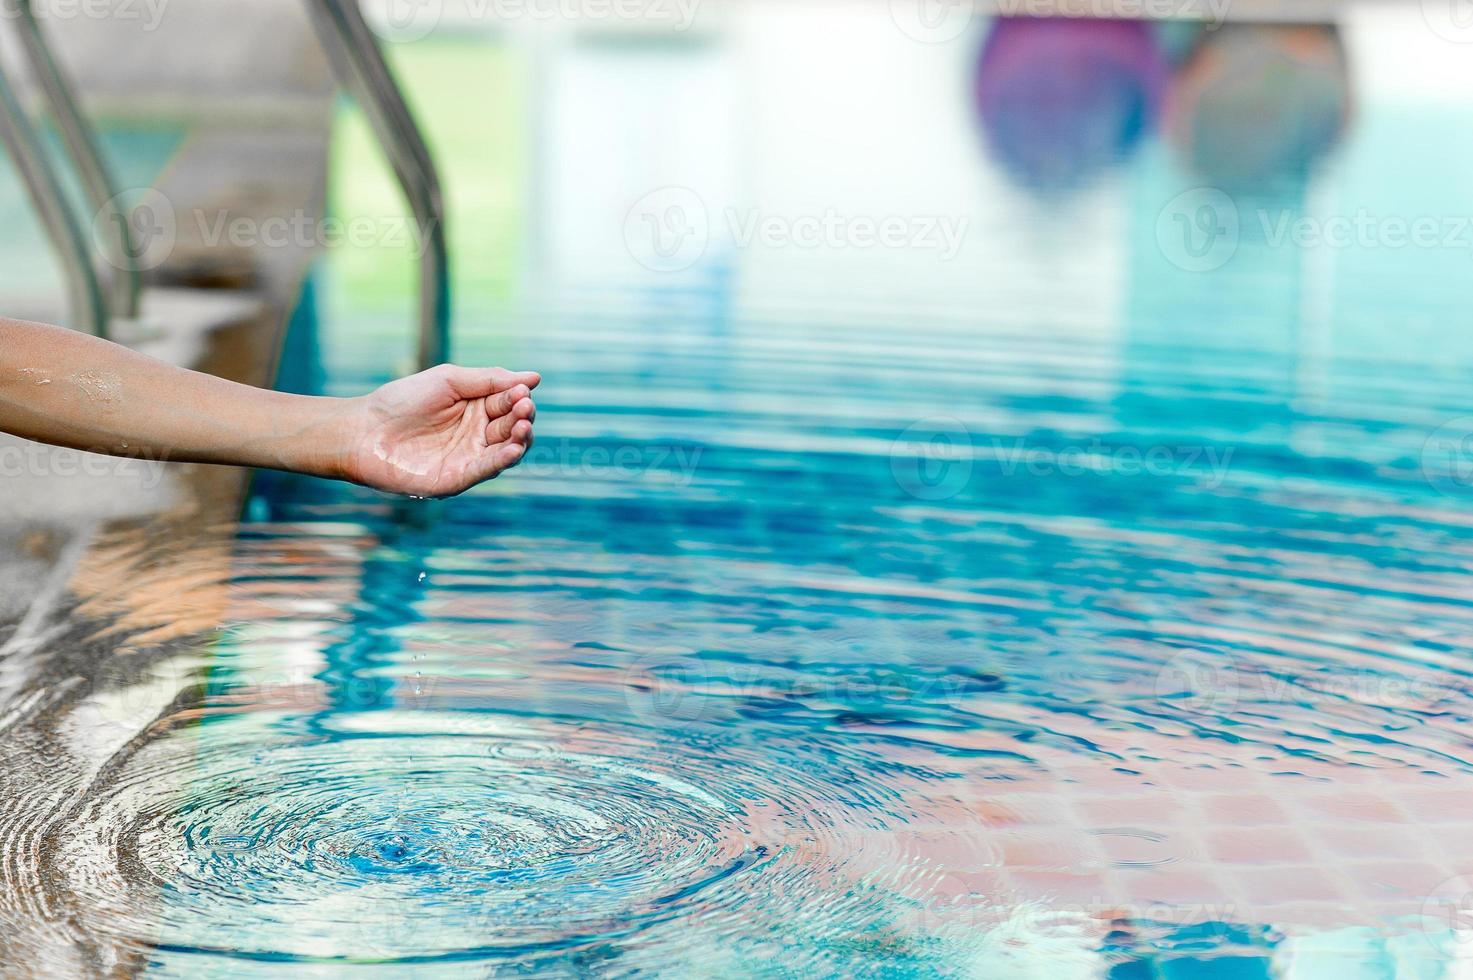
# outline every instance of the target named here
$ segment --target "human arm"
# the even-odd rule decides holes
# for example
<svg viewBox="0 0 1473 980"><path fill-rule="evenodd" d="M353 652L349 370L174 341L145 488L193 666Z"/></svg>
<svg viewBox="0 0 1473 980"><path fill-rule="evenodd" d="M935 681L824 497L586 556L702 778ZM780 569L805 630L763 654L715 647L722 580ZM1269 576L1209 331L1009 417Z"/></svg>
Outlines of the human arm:
<svg viewBox="0 0 1473 980"><path fill-rule="evenodd" d="M541 381L537 373L443 366L391 383L361 398L327 398L293 395L251 387L171 365L118 345L58 327L0 318L0 430L31 440L119 456L147 454L153 459L266 467L352 481L386 491L429 497L453 496L516 465L530 445L535 408L529 393Z"/></svg>

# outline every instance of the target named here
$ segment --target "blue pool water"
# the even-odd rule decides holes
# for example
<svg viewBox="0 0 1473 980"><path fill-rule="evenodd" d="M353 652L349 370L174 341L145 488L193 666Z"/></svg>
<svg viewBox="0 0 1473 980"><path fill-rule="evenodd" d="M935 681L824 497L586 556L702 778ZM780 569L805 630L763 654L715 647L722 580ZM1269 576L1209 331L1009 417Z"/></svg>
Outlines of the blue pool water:
<svg viewBox="0 0 1473 980"><path fill-rule="evenodd" d="M929 256L742 251L716 233L701 262L679 273L608 284L559 282L527 310L461 308L458 360L541 370L537 448L518 471L453 502L398 501L337 484L259 477L231 557L227 624L190 667L199 687L118 768L99 774L76 847L59 845L61 873L88 880L89 915L151 975L638 976L1157 978L1448 977L1468 954L1468 886L1473 541L1467 248L1296 245L1276 235L1279 219L1471 213L1457 153L1407 155L1415 139L1464 140L1466 114L1366 107L1340 157L1284 183L1224 172L1209 190L1146 118L1165 66L1114 104L1131 137L1102 144L1122 158L1086 180L1057 167L1040 193L1007 175L1048 150L1016 145L1002 163L950 158L911 134L971 229L952 265ZM304 300L283 383L351 395L388 378L408 340L404 318L352 309L333 288L331 267ZM773 166L789 209L822 209L846 161L828 161L804 199L801 167ZM875 125L871 161L913 175L908 142ZM534 214L546 259L559 254L555 220Z"/></svg>
<svg viewBox="0 0 1473 980"><path fill-rule="evenodd" d="M133 785L119 845L154 876L158 898L142 913L161 974L236 975L282 963L415 969L426 975L797 975L1266 976L1287 941L1304 964L1318 937L1353 962L1435 964L1448 952L1417 899L1400 915L1347 886L1329 928L1270 902L1260 918L1229 882L1216 900L1171 901L1174 878L1214 864L1166 799L1192 799L1191 775L1260 775L1265 794L1288 802L1363 773L1404 778L1409 790L1467 780L1469 607L1458 581L1473 560L1457 444L1428 444L1462 397L1464 374L1433 385L1418 371L1346 360L1327 364L1357 395L1311 407L1295 402L1289 356L1143 343L1126 350L1085 337L907 327L903 346L888 328L851 328L837 345L821 327L669 320L649 334L627 322L546 322L534 342L543 371L539 449L518 473L455 502L396 502L351 488L285 481L259 484L235 556L236 616L210 654L203 724L176 736L190 745ZM1160 814L1092 818L1091 799L1163 799ZM359 347L333 384L361 387ZM1296 862L1247 853L1255 874ZM1328 818L1306 809L1301 832L1312 839Z"/></svg>

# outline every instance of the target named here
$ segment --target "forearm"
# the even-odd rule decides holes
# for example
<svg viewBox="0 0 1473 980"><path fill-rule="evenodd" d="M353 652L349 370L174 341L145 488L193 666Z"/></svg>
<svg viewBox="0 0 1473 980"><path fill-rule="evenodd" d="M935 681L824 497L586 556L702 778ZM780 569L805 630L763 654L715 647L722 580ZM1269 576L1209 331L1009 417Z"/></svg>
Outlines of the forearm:
<svg viewBox="0 0 1473 980"><path fill-rule="evenodd" d="M344 420L348 417L347 401L289 395L250 387L170 365L128 349L69 330L0 318L0 430L36 441L114 455L146 455L175 461L233 464L293 470L327 476L341 476Z"/></svg>

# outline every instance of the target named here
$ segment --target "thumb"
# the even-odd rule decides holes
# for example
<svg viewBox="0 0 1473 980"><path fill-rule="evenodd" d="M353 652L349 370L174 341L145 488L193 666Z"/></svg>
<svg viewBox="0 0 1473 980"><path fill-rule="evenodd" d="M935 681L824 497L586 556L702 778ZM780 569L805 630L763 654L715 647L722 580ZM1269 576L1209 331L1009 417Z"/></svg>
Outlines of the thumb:
<svg viewBox="0 0 1473 980"><path fill-rule="evenodd" d="M511 388L519 384L526 385L529 390L540 384L541 378L537 372L515 372L500 367L488 368L468 368L451 365L443 365L433 370L441 373L457 396L464 399L482 398Z"/></svg>

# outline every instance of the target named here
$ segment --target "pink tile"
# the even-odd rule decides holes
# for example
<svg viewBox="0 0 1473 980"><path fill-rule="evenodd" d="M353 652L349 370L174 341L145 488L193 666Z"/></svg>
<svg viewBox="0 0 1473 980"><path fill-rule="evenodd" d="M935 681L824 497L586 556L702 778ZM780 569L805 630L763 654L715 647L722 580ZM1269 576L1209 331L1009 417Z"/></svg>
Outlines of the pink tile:
<svg viewBox="0 0 1473 980"><path fill-rule="evenodd" d="M1054 871L1012 870L1008 876L1020 897L1055 906L1063 905L1080 909L1090 909L1119 902L1118 890L1113 882L1097 875L1083 875Z"/></svg>
<svg viewBox="0 0 1473 980"><path fill-rule="evenodd" d="M1271 868L1259 868L1243 867L1230 871L1241 885L1248 899L1260 907L1270 907L1293 903L1332 903L1347 904L1340 886L1331 878L1316 868L1307 866L1293 867L1282 866Z"/></svg>
<svg viewBox="0 0 1473 980"><path fill-rule="evenodd" d="M1235 903L1221 879L1209 868L1194 865L1169 867L1148 871L1140 871L1121 875L1121 881L1128 900L1137 905L1165 904L1210 907L1220 912L1236 912ZM1203 917L1223 921L1244 920L1242 916L1232 915L1225 918L1220 915Z"/></svg>
<svg viewBox="0 0 1473 980"><path fill-rule="evenodd" d="M1007 904L1013 900L1013 888L1005 873L998 871L974 871L970 872L948 872L934 879L927 879L925 891L930 898L953 902L979 897L995 904Z"/></svg>
<svg viewBox="0 0 1473 980"><path fill-rule="evenodd" d="M1473 821L1473 789L1448 788L1428 791L1411 791L1398 796L1398 802L1414 821L1422 823L1456 823Z"/></svg>
<svg viewBox="0 0 1473 980"><path fill-rule="evenodd" d="M993 846L1000 852L1003 866L1009 869L1023 869L1072 870L1088 865L1098 865L1100 859L1088 840L1077 836L1069 837L1059 833L1035 834L1004 832L993 837Z"/></svg>
<svg viewBox="0 0 1473 980"><path fill-rule="evenodd" d="M1459 871L1464 868L1473 868L1473 814L1465 823L1453 823L1420 827L1415 829L1424 844L1451 859Z"/></svg>
<svg viewBox="0 0 1473 980"><path fill-rule="evenodd" d="M1179 861L1202 858L1202 851L1192 835L1184 828L1161 830L1150 828L1116 827L1092 829L1095 845L1110 863L1119 868L1132 870L1160 867Z"/></svg>
<svg viewBox="0 0 1473 980"><path fill-rule="evenodd" d="M1073 796L1087 795L1092 796L1124 794L1135 795L1140 793L1146 781L1141 775L1119 772L1098 766L1061 768L1057 773L1063 791Z"/></svg>
<svg viewBox="0 0 1473 980"><path fill-rule="evenodd" d="M1272 798L1260 793L1244 793L1202 796L1198 798L1198 804L1210 824L1234 826L1257 826L1289 823L1290 818L1283 808Z"/></svg>
<svg viewBox="0 0 1473 980"><path fill-rule="evenodd" d="M1172 786L1195 792L1223 793L1232 792L1244 793L1263 790L1263 778L1257 771L1227 766L1210 767L1204 766L1189 766L1167 772L1164 777Z"/></svg>
<svg viewBox="0 0 1473 980"><path fill-rule="evenodd" d="M1315 827L1311 832L1314 839L1323 849L1337 856L1365 860L1411 859L1425 857L1427 850L1422 835L1428 832L1422 829L1398 828L1391 830L1366 824L1347 824L1339 826Z"/></svg>
<svg viewBox="0 0 1473 980"><path fill-rule="evenodd" d="M1389 862L1345 864L1340 869L1370 900L1413 898L1423 900L1451 876L1453 872L1427 863L1398 861Z"/></svg>
<svg viewBox="0 0 1473 980"><path fill-rule="evenodd" d="M1134 796L1081 797L1074 800L1074 807L1087 823L1103 825L1133 824L1150 826L1165 821L1184 812L1184 806L1173 792L1153 789Z"/></svg>
<svg viewBox="0 0 1473 980"><path fill-rule="evenodd" d="M995 805L1006 810L1009 819L992 821L993 825L1000 826L1008 825L1025 826L1054 825L1064 822L1072 822L1073 818L1067 797L1056 793L1041 793L1035 792L1015 793L1008 791L998 795Z"/></svg>
<svg viewBox="0 0 1473 980"><path fill-rule="evenodd" d="M1341 927L1360 924L1375 924L1377 920L1373 909L1350 906L1337 902L1300 901L1290 901L1277 904L1266 913L1268 923L1276 927L1292 929L1298 927L1319 930L1331 930ZM1364 950L1350 947L1346 951L1353 951L1360 956L1364 956Z"/></svg>
<svg viewBox="0 0 1473 980"><path fill-rule="evenodd" d="M1261 827L1257 828L1223 828L1206 831L1203 836L1209 852L1214 859L1231 865L1249 865L1260 864L1289 865L1307 864L1313 862L1313 855L1299 834L1291 828Z"/></svg>
<svg viewBox="0 0 1473 980"><path fill-rule="evenodd" d="M1306 808L1313 812L1346 820L1363 821L1384 824L1398 824L1406 822L1406 815L1390 801L1378 795L1360 792L1342 792L1312 796L1303 801Z"/></svg>

